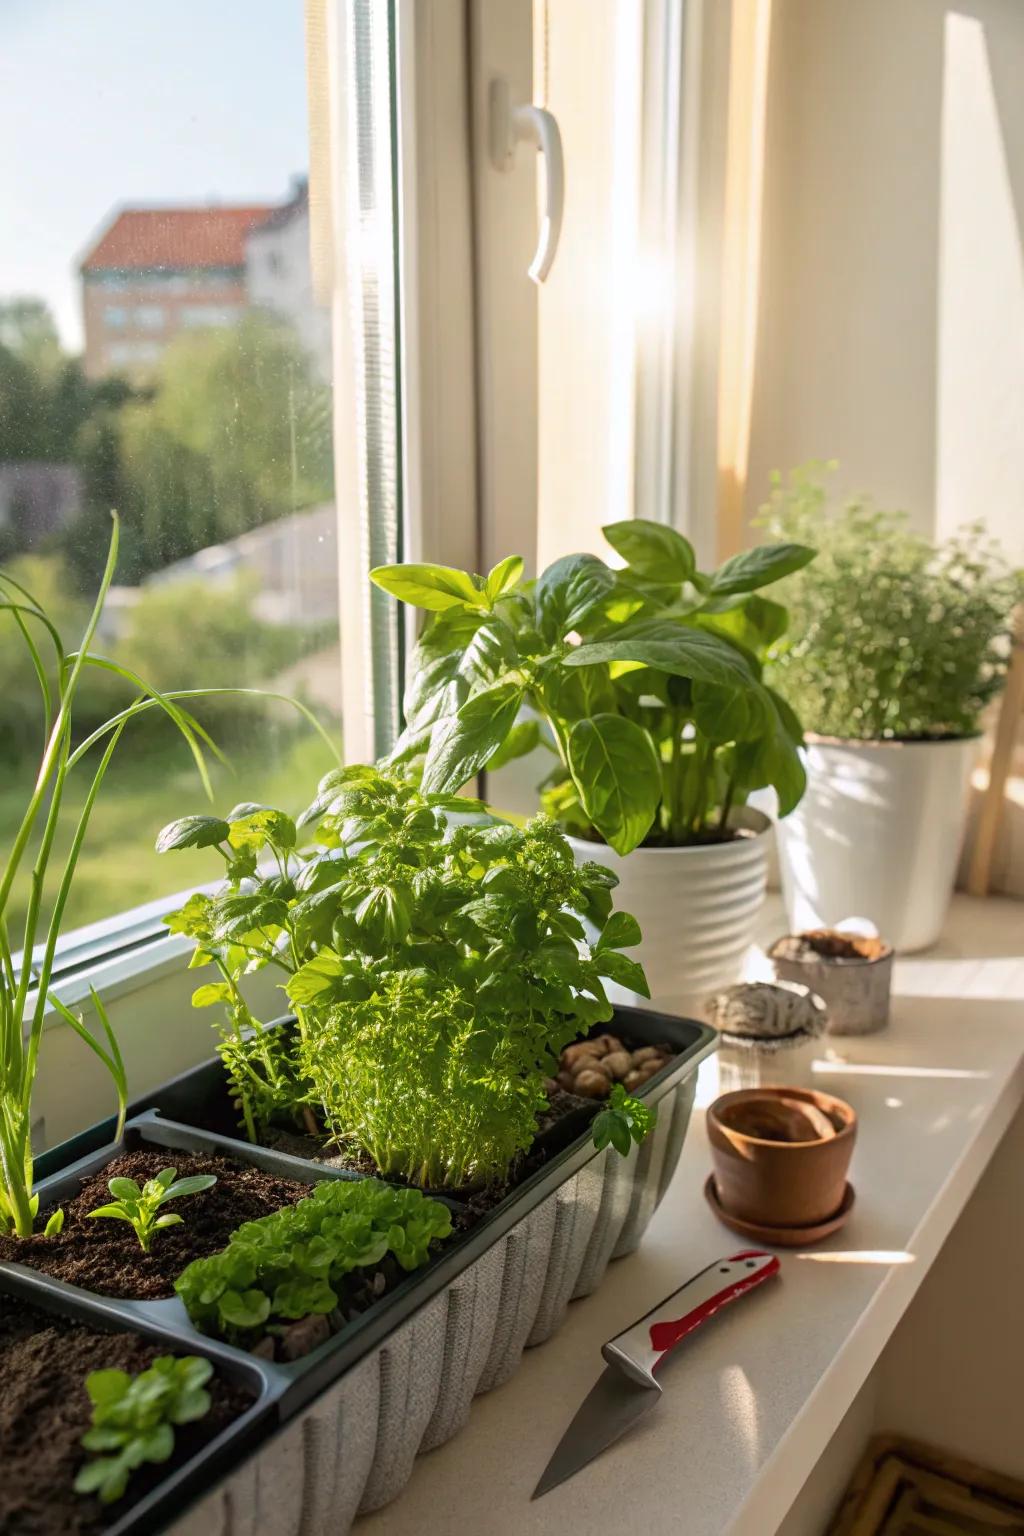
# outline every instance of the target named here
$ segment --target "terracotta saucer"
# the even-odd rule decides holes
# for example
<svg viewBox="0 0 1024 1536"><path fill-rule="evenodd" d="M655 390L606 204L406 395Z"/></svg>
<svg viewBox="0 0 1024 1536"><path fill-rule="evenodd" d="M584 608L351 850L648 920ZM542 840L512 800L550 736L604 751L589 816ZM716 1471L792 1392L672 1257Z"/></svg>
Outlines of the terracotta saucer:
<svg viewBox="0 0 1024 1536"><path fill-rule="evenodd" d="M828 1220L811 1226L797 1227L781 1227L746 1221L727 1213L720 1203L713 1173L708 1176L704 1189L707 1202L718 1219L736 1233L771 1246L782 1247L800 1247L815 1243L837 1231L846 1223L855 1203L855 1192L851 1183L847 1182L842 1203L837 1212Z"/></svg>

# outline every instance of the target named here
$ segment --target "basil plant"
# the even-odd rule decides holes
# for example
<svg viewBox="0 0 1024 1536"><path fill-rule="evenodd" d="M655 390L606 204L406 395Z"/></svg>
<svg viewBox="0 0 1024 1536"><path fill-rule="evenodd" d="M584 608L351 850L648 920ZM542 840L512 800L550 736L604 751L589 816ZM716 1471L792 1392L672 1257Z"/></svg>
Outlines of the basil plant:
<svg viewBox="0 0 1024 1536"><path fill-rule="evenodd" d="M419 770L425 793L455 793L477 774L544 744L557 760L545 787L545 806L566 829L626 854L638 846L682 846L730 837L730 814L755 788L774 786L783 817L798 804L806 783L800 758L801 726L790 706L763 681L762 666L787 629L788 611L761 590L812 561L815 551L799 543L778 543L741 552L709 574L699 572L690 542L669 526L638 519L609 524L602 532L626 566L617 570L592 554L567 555L524 584L522 559L510 556L484 577L436 565L402 564L378 568L370 576L380 588L431 615L412 656L405 702L406 727L391 756L392 763Z"/></svg>

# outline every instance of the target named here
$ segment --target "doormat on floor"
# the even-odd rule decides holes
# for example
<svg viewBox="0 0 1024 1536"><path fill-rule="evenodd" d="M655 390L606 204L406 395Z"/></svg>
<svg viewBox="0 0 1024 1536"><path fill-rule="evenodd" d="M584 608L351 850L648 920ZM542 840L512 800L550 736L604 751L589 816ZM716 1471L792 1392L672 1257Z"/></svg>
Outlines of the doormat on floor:
<svg viewBox="0 0 1024 1536"><path fill-rule="evenodd" d="M842 1503L828 1531L828 1536L1024 1536L1024 1482L999 1474L927 1445L892 1435L874 1437L845 1494Z"/></svg>

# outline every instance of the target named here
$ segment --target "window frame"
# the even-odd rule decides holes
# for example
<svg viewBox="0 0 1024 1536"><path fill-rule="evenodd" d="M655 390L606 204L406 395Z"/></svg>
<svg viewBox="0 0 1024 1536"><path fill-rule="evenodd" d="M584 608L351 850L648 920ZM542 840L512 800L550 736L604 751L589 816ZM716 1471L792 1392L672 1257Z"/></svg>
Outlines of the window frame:
<svg viewBox="0 0 1024 1536"><path fill-rule="evenodd" d="M326 93L319 127L328 147L321 173L333 250L334 426L345 752L354 761L385 752L398 728L402 654L414 641L415 614L396 611L365 579L381 548L368 538L370 468L365 447L367 369L359 318L349 299L353 259L347 225L359 207L352 180L359 146L346 88L352 78L353 18L386 17L388 51L387 145L395 174L384 191L390 196L391 288L381 297L390 332L393 392L388 403L397 453L390 493L392 526L385 558L431 559L481 570L510 551L522 552L532 575L537 553L538 292L525 276L536 238L537 182L534 156L521 149L510 172L495 173L486 152L489 83L494 73L506 74L517 100L534 97L534 0L385 0L305 0L311 46L322 47ZM654 0L646 22L644 123L645 216L693 268L699 322L638 358L638 406L655 392L661 410L654 436L638 436L635 513L673 522L705 550L714 538L714 380L717 376L718 310L709 247L719 238L730 9L697 0ZM70 1006L81 1001L91 981L115 997L171 970L189 948L187 940L161 932L159 917L181 899L169 894L63 935L58 948L57 995ZM682 67L682 89L673 93L666 83L665 52ZM384 661L375 661L375 638L387 632Z"/></svg>

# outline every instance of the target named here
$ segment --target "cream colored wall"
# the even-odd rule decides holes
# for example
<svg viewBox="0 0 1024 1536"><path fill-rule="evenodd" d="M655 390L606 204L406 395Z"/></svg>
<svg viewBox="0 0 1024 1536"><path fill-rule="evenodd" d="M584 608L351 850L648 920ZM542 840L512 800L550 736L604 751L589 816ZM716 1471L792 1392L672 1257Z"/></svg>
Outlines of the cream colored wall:
<svg viewBox="0 0 1024 1536"><path fill-rule="evenodd" d="M746 512L753 515L772 470L815 458L839 458L842 489L870 489L882 503L906 507L922 530L939 533L981 516L1018 561L1024 553L1024 4L1010 0L775 0L771 49L761 302Z"/></svg>

